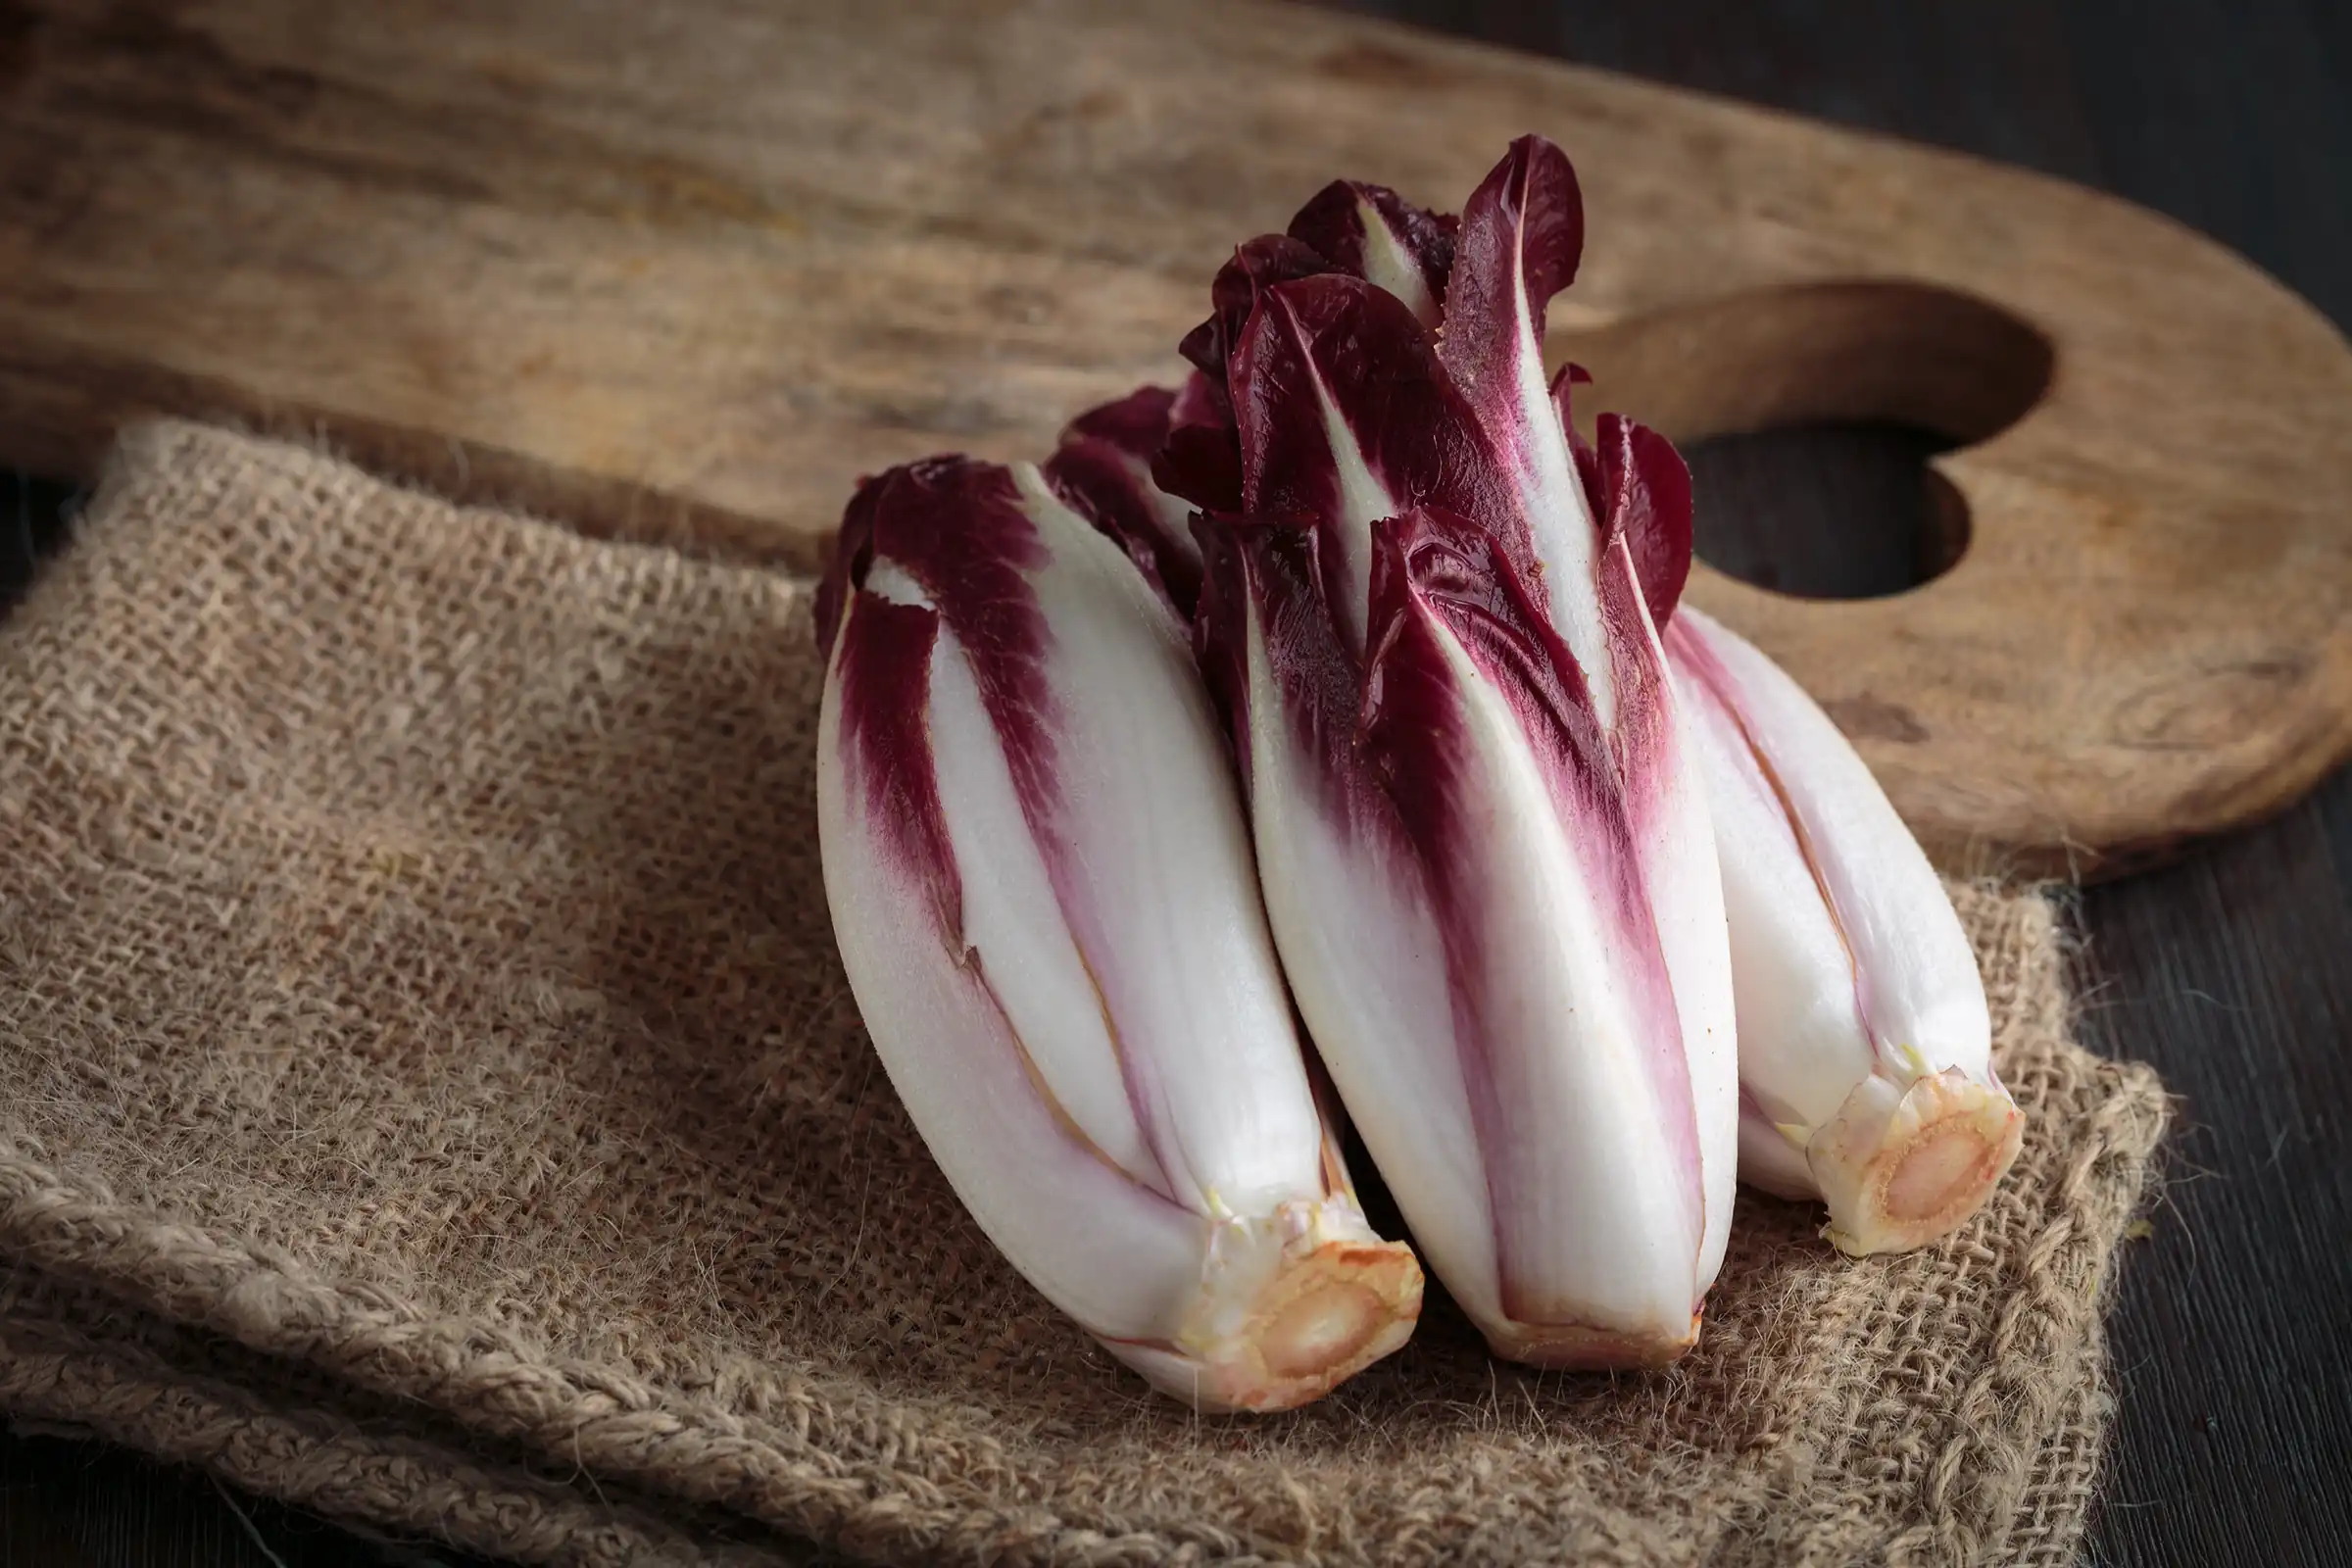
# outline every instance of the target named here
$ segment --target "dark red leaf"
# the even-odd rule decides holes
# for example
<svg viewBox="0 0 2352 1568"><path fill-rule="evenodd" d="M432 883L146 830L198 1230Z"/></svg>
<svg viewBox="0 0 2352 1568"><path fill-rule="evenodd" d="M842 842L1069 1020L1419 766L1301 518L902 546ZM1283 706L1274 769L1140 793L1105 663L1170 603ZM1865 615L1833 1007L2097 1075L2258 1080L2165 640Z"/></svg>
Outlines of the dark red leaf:
<svg viewBox="0 0 2352 1568"><path fill-rule="evenodd" d="M1157 491L1152 471L1167 441L1178 395L1167 388L1146 387L1124 399L1082 414L1064 430L1058 450L1041 466L1045 477L1064 501L1121 546L1183 618L1190 619L1200 587L1195 544Z"/></svg>
<svg viewBox="0 0 2352 1568"><path fill-rule="evenodd" d="M1334 575L1328 588L1347 627L1363 624L1364 529L1374 517L1349 514L1372 507L1380 516L1426 506L1462 514L1487 526L1525 562L1532 548L1512 493L1470 411L1455 390L1428 334L1396 297L1352 276L1331 273L1270 288L1235 357L1232 389L1241 443L1244 509L1254 514L1312 518L1326 533L1323 567ZM1371 476L1382 497L1349 496L1343 476L1360 469ZM1345 577L1351 553L1355 563L1352 589Z"/></svg>
<svg viewBox="0 0 2352 1568"><path fill-rule="evenodd" d="M1518 407L1523 328L1532 329L1533 348L1542 348L1544 306L1576 274L1583 241L1582 196L1569 161L1556 145L1540 136L1518 138L1465 206L1447 291L1443 354L1459 386L1496 436L1526 416Z"/></svg>
<svg viewBox="0 0 2352 1568"><path fill-rule="evenodd" d="M817 610L821 624L838 613L850 588L863 588L877 561L889 561L917 583L968 661L1026 809L1040 819L1053 796L1053 760L1044 662L1051 634L1025 573L1046 562L1045 547L1024 508L1011 472L1004 466L950 454L896 467L860 485L848 511Z"/></svg>
<svg viewBox="0 0 2352 1568"><path fill-rule="evenodd" d="M1443 305L1453 255L1457 220L1449 215L1437 215L1407 202L1388 187L1356 181L1334 180L1299 210L1288 231L1348 273L1365 278L1417 307L1416 294L1425 294L1431 311L1424 324L1435 325L1435 311ZM1385 260L1394 254L1409 258L1418 273L1417 279L1391 277ZM1377 223L1385 232L1388 245L1373 245L1369 225Z"/></svg>
<svg viewBox="0 0 2352 1568"><path fill-rule="evenodd" d="M923 606L894 603L858 589L848 589L830 629L843 637L838 659L839 740L847 788L862 797L863 814L899 863L900 872L926 888L940 922L942 939L953 951L962 944L960 882L942 809L928 728L929 675L941 617Z"/></svg>
<svg viewBox="0 0 2352 1568"><path fill-rule="evenodd" d="M1272 678L1282 695L1282 708L1307 754L1326 763L1327 784L1344 792L1353 787L1351 762L1358 698L1357 663L1343 642L1323 587L1322 541L1316 529L1302 520L1202 514L1194 522L1202 553L1203 583L1196 624L1197 649L1203 673L1230 727L1245 778L1250 775L1249 641L1251 616L1256 617Z"/></svg>
<svg viewBox="0 0 2352 1568"><path fill-rule="evenodd" d="M1624 536L1650 618L1663 631L1686 585L1693 556L1693 499L1690 471L1670 442L1659 432L1613 414L1603 413L1596 421L1597 452L1594 466L1600 502L1595 508L1604 542L1617 533Z"/></svg>
<svg viewBox="0 0 2352 1568"><path fill-rule="evenodd" d="M1214 378L1197 369L1189 378L1173 409L1168 439L1152 463L1152 480L1158 488L1207 511L1226 513L1240 512L1242 488L1239 441L1222 372Z"/></svg>
<svg viewBox="0 0 2352 1568"><path fill-rule="evenodd" d="M1286 235L1267 234L1246 241L1220 270L1211 285L1211 316L1187 335L1178 349L1198 369L1221 382L1227 377L1229 361L1263 291L1279 283L1334 270L1333 264L1304 244Z"/></svg>

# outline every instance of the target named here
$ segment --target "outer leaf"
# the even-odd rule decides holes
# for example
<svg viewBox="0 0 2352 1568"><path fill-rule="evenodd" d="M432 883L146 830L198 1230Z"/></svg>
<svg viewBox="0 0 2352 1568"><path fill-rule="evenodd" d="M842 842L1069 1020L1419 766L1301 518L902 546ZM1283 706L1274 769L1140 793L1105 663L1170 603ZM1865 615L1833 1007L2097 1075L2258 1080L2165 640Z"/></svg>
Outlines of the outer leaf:
<svg viewBox="0 0 2352 1568"><path fill-rule="evenodd" d="M1543 369L1544 310L1551 295L1572 280L1581 255L1583 228L1581 194L1566 157L1550 142L1532 136L1517 140L1464 208L1447 296L1441 354L1495 456L1494 481L1512 493L1544 570L1551 618L1592 683L1594 706L1606 725L1614 712L1615 694L1607 673L1609 633L1588 587L1593 580L1599 546L1593 514ZM1493 515L1481 513L1477 519L1494 528Z"/></svg>
<svg viewBox="0 0 2352 1568"><path fill-rule="evenodd" d="M896 1083L960 1194L1023 1269L1162 1386L1208 1405L1296 1403L1402 1341L1418 1301L1410 1256L1370 1235L1331 1157L1257 899L1246 828L1181 626L1117 547L1058 501L1037 470L944 460L888 473L859 492L828 599L836 631L820 803L829 889L855 990ZM1127 1292L1119 1228L1143 1226L1146 1250L1188 1233L1191 1273L1178 1288L1161 1258ZM1037 1219L1034 1163L1054 1175L1059 1211ZM971 1111L931 1092L941 1080L977 1099ZM1061 1155L1074 1149L1101 1174L1082 1182ZM1145 1198L1183 1217L1162 1225ZM1067 1276L1084 1259L1099 1283Z"/></svg>
<svg viewBox="0 0 2352 1568"><path fill-rule="evenodd" d="M1201 519L1206 576L1200 609L1208 666L1239 725L1267 906L1296 998L1353 1120L1419 1237L1419 1247L1463 1304L1491 1334L1504 1321L1496 1270L1494 1219L1457 1045L1451 983L1427 879L1383 790L1356 749L1359 675L1323 597L1319 534L1301 524L1231 517Z"/></svg>
<svg viewBox="0 0 2352 1568"><path fill-rule="evenodd" d="M1852 747L1796 683L1745 641L1687 606L1668 629L1676 675L1701 731L1730 916L1744 1095L1806 1159L1814 1188L1831 1206L1832 1237L1851 1251L1901 1250L1945 1233L1972 1214L2016 1154L2023 1119L1990 1067L1988 1012L1972 950L1934 870ZM1759 1132L1742 1144L1745 1166L1786 1187L1786 1161L1764 1149Z"/></svg>
<svg viewBox="0 0 2352 1568"><path fill-rule="evenodd" d="M1640 856L1580 674L1504 553L1466 521L1421 512L1383 531L1374 586L1375 645L1363 735L1433 882L1466 1039L1482 1057L1468 1075L1495 1203L1506 1309L1522 1323L1573 1322L1662 1332L1677 1295L1687 1315L1702 1288L1692 1274L1705 1221L1697 1125L1676 999L1644 888ZM1606 1300L1594 1287L1614 1269L1629 1293ZM1614 1181L1619 1201L1596 1204L1591 1196ZM1653 1291L1637 1312L1634 1281Z"/></svg>
<svg viewBox="0 0 2352 1568"><path fill-rule="evenodd" d="M1728 1243L1737 1172L1737 1017L1718 856L1698 759L1635 565L1632 542L1639 533L1669 540L1690 535L1690 494L1687 470L1663 437L1613 415L1601 416L1593 467L1604 504L1590 606L1608 634L1609 735L1641 872L1678 1002L1701 1145L1708 1217L1701 1274L1711 1282ZM1555 605L1573 591L1566 581L1554 581Z"/></svg>
<svg viewBox="0 0 2352 1568"><path fill-rule="evenodd" d="M858 799L876 829L877 849L930 913L935 941L960 942L963 915L961 880L948 838L926 720L930 672L939 630L937 614L924 605L898 605L856 589L847 590L865 612L856 619L854 645L833 654L834 678L827 688L837 700L833 740L823 750L858 786ZM844 598L828 620L838 624L850 602Z"/></svg>
<svg viewBox="0 0 2352 1568"><path fill-rule="evenodd" d="M1685 685L1704 695L1709 713L1730 717L1755 767L1763 769L1848 950L1858 1008L1883 1055L1907 1047L1927 1054L1935 1064L1988 1075L1990 1024L1975 957L1935 870L1851 744L1795 681L1747 641L1691 608L1672 643Z"/></svg>
<svg viewBox="0 0 2352 1568"><path fill-rule="evenodd" d="M1572 362L1563 365L1551 382L1551 398L1562 433L1569 446L1592 514L1596 517L1606 514L1607 503L1602 493L1596 452L1578 432L1573 419L1572 400L1575 386L1591 384L1591 372L1581 366Z"/></svg>
<svg viewBox="0 0 2352 1568"><path fill-rule="evenodd" d="M1232 407L1221 368L1215 378L1198 369L1190 375L1173 409L1167 442L1152 460L1152 482L1163 492L1210 512L1235 513L1242 508L1241 457Z"/></svg>
<svg viewBox="0 0 2352 1568"><path fill-rule="evenodd" d="M1482 413L1533 404L1524 389L1529 366L1524 350L1532 343L1539 368L1544 309L1550 298L1572 282L1581 260L1584 235L1581 191L1567 157L1546 138L1531 135L1519 138L1470 199L1460 220L1446 298L1447 361ZM1525 417L1512 413L1509 423Z"/></svg>
<svg viewBox="0 0 2352 1568"><path fill-rule="evenodd" d="M1060 499L1119 544L1182 617L1190 618L1199 594L1200 560L1188 526L1193 507L1154 483L1153 463L1171 435L1178 394L1165 388L1144 387L1124 399L1082 414L1063 431L1057 452L1042 466L1046 477Z"/></svg>
<svg viewBox="0 0 2352 1568"><path fill-rule="evenodd" d="M1729 915L1736 998L1741 1023L1743 1095L1769 1126L1794 1130L1800 1170L1803 1145L1873 1069L1877 1056L1862 1012L1854 959L1781 784L1767 767L1727 698L1735 688L1709 656L1696 612L1669 627L1666 641L1707 783ZM1808 1176L1803 1196L1818 1196Z"/></svg>
<svg viewBox="0 0 2352 1568"><path fill-rule="evenodd" d="M1251 514L1310 518L1327 534L1322 559L1334 575L1327 589L1350 648L1362 648L1376 521L1421 506L1498 514L1499 532L1515 541L1516 513L1485 503L1479 489L1494 463L1425 331L1396 297L1356 278L1333 273L1267 289L1233 359L1232 391L1243 455L1243 504Z"/></svg>
<svg viewBox="0 0 2352 1568"><path fill-rule="evenodd" d="M1345 271L1358 276L1401 300L1425 327L1434 329L1438 323L1453 254L1456 220L1412 206L1388 187L1348 180L1335 180L1296 214L1288 231Z"/></svg>
<svg viewBox="0 0 2352 1568"><path fill-rule="evenodd" d="M1332 272L1351 273L1397 297L1424 327L1435 327L1451 259L1455 219L1415 208L1385 187L1337 180L1298 212L1288 235L1262 235L1240 247L1212 283L1212 315L1184 338L1179 350L1198 369L1180 401L1166 446L1152 465L1158 488L1209 511L1232 514L1244 510L1232 407L1226 392L1231 363L1263 293L1286 282Z"/></svg>
<svg viewBox="0 0 2352 1568"><path fill-rule="evenodd" d="M1572 419L1571 397L1574 385L1591 380L1582 367L1570 363L1553 378L1551 394L1558 421L1567 440L1593 517L1623 531L1650 618L1661 632L1667 624L1686 585L1693 559L1692 499L1689 470L1665 437L1614 415L1602 415L1602 421L1616 421L1626 436L1624 448L1613 456L1614 471L1603 474L1599 451L1579 438ZM1629 473L1639 492L1626 497Z"/></svg>
<svg viewBox="0 0 2352 1568"><path fill-rule="evenodd" d="M1211 285L1211 315L1181 341L1178 351L1202 373L1221 383L1226 378L1230 360L1262 292L1280 283L1335 270L1334 264L1303 243L1286 235L1262 235L1244 243L1220 270Z"/></svg>
<svg viewBox="0 0 2352 1568"><path fill-rule="evenodd" d="M1574 372L1547 388L1541 365L1544 305L1573 275L1581 243L1581 200L1564 156L1534 137L1517 143L1466 208L1446 291L1440 348L1380 292L1339 275L1266 285L1229 363L1247 509L1308 520L1323 544L1315 560L1344 649L1365 660L1369 692L1417 690L1407 672L1448 668L1424 657L1391 667L1413 638L1384 634L1373 577L1387 517L1425 508L1410 529L1433 562L1452 553L1451 590L1429 603L1462 608L1509 587L1511 615L1488 612L1423 636L1424 651L1457 645L1498 662L1460 688L1485 699L1501 692L1566 694L1525 707L1502 701L1498 734L1516 726L1534 755L1565 769L1544 777L1581 853L1615 844L1617 860L1561 872L1560 886L1616 886L1630 901L1596 925L1651 933L1652 979L1669 980L1670 1029L1645 1036L1684 1076L1678 1096L1692 1128L1698 1282L1710 1282L1728 1237L1738 1126L1733 1005L1716 857L1684 724L1666 677L1651 612L1670 612L1690 562L1688 475L1663 440L1621 420L1605 420L1599 451L1579 450L1565 407ZM1476 854L1419 843L1399 825L1434 898ZM1446 756L1424 734L1418 763L1391 767L1396 789L1438 788ZM1347 243L1326 237L1346 207L1328 190L1300 227L1338 253ZM1399 710L1385 696L1368 699L1357 745L1367 765L1377 760L1374 719ZM1423 826L1458 818L1516 824L1517 814L1489 803L1489 811L1435 810ZM1266 726L1253 716L1246 727L1253 778ZM1503 624L1519 632L1480 642L1472 633ZM1525 864L1544 863L1540 851L1520 846ZM1414 623L1391 606L1391 630ZM1462 700L1458 712L1494 711Z"/></svg>
<svg viewBox="0 0 2352 1568"><path fill-rule="evenodd" d="M1182 630L1114 548L1058 503L1034 473L967 465L899 493L877 519L875 553L921 584L966 654L984 713L1005 758L1024 821L1111 1024L1145 1137L1179 1200L1204 1212L1211 1193L1236 1208L1262 1194L1298 1197L1315 1187L1313 1121L1280 983L1253 896L1247 830L1226 783L1211 717L1187 655ZM1003 834L992 833L965 853L965 866L1000 850ZM1192 1064L1223 1059L1225 1072L1194 1071ZM1051 1024L1043 1017L1020 1024L1024 1037ZM1081 783L1064 785L1068 766L1082 767Z"/></svg>
<svg viewBox="0 0 2352 1568"><path fill-rule="evenodd" d="M1691 1335L1705 1205L1675 1005L1616 798L1605 746L1582 701L1577 674L1508 561L1466 522L1423 513L1380 530L1371 662L1360 700L1348 680L1355 666L1325 602L1316 529L1229 520L1212 526L1204 629L1224 681L1246 670L1246 750L1269 909L1300 1005L1357 1123L1433 1261L1503 1354L1552 1364L1621 1364L1671 1357Z"/></svg>
<svg viewBox="0 0 2352 1568"><path fill-rule="evenodd" d="M1199 1270L1200 1218L1113 1168L1049 1091L976 963L965 962L955 862L943 857L947 830L928 762L927 695L938 618L933 612L855 591L845 596L819 729L818 799L822 858L828 896L850 979L892 1080L947 1176L989 1236L1057 1306L1101 1333L1152 1339L1175 1335ZM940 923L906 917L917 908L933 910ZM1120 1270L1102 1267L1106 1254L1124 1260Z"/></svg>
<svg viewBox="0 0 2352 1568"><path fill-rule="evenodd" d="M820 635L828 641L850 590L864 586L878 560L920 586L972 662L989 713L1001 732L1025 801L1043 804L1052 767L1042 662L1049 636L1026 575L1048 557L1008 468L949 455L907 465L861 483L846 513L833 564L819 590L816 608Z"/></svg>

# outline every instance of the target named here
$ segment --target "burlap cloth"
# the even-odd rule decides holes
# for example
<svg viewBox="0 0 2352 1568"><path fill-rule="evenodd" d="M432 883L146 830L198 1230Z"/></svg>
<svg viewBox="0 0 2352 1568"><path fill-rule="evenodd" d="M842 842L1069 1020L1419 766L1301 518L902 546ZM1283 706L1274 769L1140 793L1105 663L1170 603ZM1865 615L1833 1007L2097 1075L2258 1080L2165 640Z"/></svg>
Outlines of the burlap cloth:
<svg viewBox="0 0 2352 1568"><path fill-rule="evenodd" d="M2095 1058L2070 1042L2059 932L2042 898L1971 887L1958 894L1990 986L2001 1069L2032 1117L2023 1158L1984 1215L1936 1250L1857 1264L1833 1255L1804 1208L1746 1198L1698 1351L1669 1375L1573 1378L1497 1367L1442 1299L1405 1351L1294 1416L1202 1421L1150 1395L996 1258L932 1168L863 1041L833 952L815 857L809 761L818 685L804 582L434 502L298 448L172 423L129 435L74 541L0 634L0 1408L84 1427L335 1515L539 1563L773 1562L827 1552L896 1561L2071 1562L2099 1466L2103 1273L2140 1196L2166 1106L2150 1071Z"/></svg>

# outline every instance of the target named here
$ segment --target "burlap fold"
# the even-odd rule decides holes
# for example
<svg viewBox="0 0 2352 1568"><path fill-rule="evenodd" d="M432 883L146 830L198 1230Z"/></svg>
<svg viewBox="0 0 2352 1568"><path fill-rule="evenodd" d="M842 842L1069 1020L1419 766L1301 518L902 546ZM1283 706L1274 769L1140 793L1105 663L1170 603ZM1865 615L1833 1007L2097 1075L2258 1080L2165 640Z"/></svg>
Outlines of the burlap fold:
<svg viewBox="0 0 2352 1568"><path fill-rule="evenodd" d="M1944 1247L1893 1260L1839 1259L1802 1207L1745 1198L1700 1348L1673 1373L1611 1380L1497 1367L1452 1308L1436 1301L1408 1348L1301 1413L1201 1421L1150 1395L993 1256L924 1154L863 1041L833 952L814 854L809 760L818 683L803 582L440 504L301 449L172 423L129 435L78 537L0 634L0 1405L95 1429L321 1509L536 1562L784 1561L804 1540L854 1557L1108 1564L1222 1560L1686 1563L2072 1561L2096 1472L2102 1411L2099 1292L2165 1119L2154 1076L2070 1043L2056 925L2044 900L1969 886L1958 897L1989 980L2001 1068L2032 1119L2024 1155L1986 1213Z"/></svg>

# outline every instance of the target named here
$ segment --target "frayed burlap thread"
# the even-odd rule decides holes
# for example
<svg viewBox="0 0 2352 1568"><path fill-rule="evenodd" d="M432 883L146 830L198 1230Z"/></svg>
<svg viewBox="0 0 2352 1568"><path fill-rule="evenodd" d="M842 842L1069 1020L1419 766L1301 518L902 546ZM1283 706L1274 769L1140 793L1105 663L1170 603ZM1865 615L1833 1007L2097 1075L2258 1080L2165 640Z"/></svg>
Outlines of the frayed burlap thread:
<svg viewBox="0 0 2352 1568"><path fill-rule="evenodd" d="M1979 884L1954 890L1989 981L2001 1069L2033 1120L2020 1165L1983 1215L1947 1244L1897 1259L1839 1259L1803 1207L1745 1198L1699 1350L1668 1374L1609 1379L1500 1368L1442 1299L1405 1349L1309 1409L1270 1420L1201 1421L1149 1395L995 1257L928 1161L862 1037L832 948L813 844L810 759L819 673L800 580L605 541L388 487L315 452L180 423L128 434L77 538L0 632L0 1261L156 1330L70 1344L61 1313L17 1300L0 1335L0 1404L94 1428L331 1512L539 1562L721 1561L794 1539L873 1561L1750 1564L2072 1562L2099 1463L2102 1283L2144 1185L2166 1105L2152 1073L2088 1055L2069 1040L2058 927L2043 898ZM450 1497L514 1492L523 1517L605 1534L585 1552L478 1508L436 1524ZM431 1432L376 1437L342 1408L429 1412ZM367 1487L319 1488L306 1451L366 1468ZM128 1419L139 1398L184 1418Z"/></svg>

